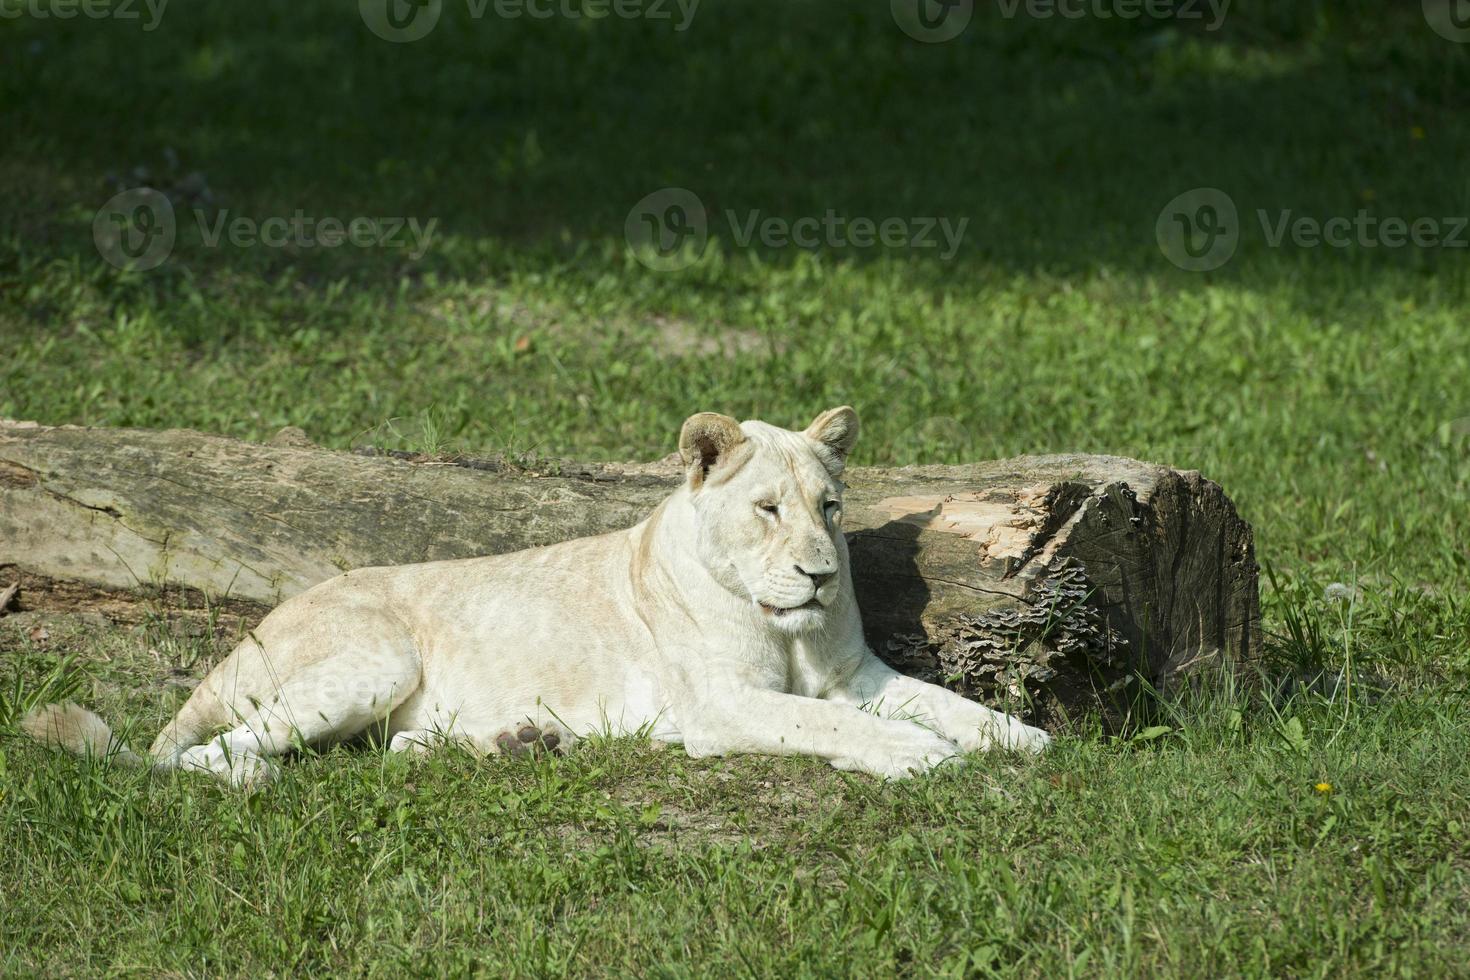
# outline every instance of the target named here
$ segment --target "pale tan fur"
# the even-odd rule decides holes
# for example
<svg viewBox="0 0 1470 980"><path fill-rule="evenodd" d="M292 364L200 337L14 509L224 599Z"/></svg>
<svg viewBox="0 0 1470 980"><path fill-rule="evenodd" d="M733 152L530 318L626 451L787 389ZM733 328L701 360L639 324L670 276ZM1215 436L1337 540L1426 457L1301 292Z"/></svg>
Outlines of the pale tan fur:
<svg viewBox="0 0 1470 980"><path fill-rule="evenodd" d="M109 756L125 763L140 764L145 762L123 745L114 741L111 730L100 717L74 704L53 704L39 706L22 718L21 729L43 744L78 755L102 759Z"/></svg>
<svg viewBox="0 0 1470 980"><path fill-rule="evenodd" d="M842 470L859 430L856 414L847 406L823 413L802 433L704 412L687 420L679 437L687 480L643 522L624 531L501 556L351 571L284 602L207 677L149 750L153 764L211 771L239 783L268 775L268 759L300 743L320 746L381 724L395 749L421 750L450 739L491 752L508 729L527 722L567 740L595 731L644 734L683 745L692 756L756 753L813 755L838 766L893 778L923 772L962 752L997 746L1039 750L1048 735L943 689L900 675L879 661L864 644L841 525ZM111 739L105 724L79 708L37 714L32 734L54 729L53 743L94 754Z"/></svg>

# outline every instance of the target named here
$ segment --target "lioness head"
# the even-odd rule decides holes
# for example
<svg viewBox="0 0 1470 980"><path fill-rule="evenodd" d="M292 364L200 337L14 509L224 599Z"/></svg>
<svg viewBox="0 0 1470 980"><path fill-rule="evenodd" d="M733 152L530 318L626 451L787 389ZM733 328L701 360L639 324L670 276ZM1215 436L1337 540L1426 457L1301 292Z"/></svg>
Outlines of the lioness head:
<svg viewBox="0 0 1470 980"><path fill-rule="evenodd" d="M680 453L687 470L687 482L698 523L697 554L719 583L732 592L752 602L775 627L795 632L820 627L834 602L848 586L847 551L841 530L843 485L839 479L859 431L855 410L845 406L822 413L803 432L789 431L758 421L739 422L727 416L703 412L686 420L680 436Z"/></svg>

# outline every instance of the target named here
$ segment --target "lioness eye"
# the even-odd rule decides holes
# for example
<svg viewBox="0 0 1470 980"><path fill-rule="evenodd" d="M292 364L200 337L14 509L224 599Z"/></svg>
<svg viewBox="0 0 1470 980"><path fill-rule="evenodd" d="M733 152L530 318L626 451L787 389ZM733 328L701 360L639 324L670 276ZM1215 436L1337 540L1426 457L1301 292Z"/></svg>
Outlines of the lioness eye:
<svg viewBox="0 0 1470 980"><path fill-rule="evenodd" d="M764 513L770 515L774 515L778 514L779 508L777 504L769 502L758 502L755 508Z"/></svg>

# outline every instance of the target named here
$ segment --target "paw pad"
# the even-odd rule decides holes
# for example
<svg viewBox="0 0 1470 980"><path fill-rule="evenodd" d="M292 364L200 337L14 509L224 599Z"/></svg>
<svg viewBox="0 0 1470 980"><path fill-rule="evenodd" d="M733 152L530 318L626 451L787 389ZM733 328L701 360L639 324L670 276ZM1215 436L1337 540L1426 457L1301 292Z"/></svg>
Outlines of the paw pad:
<svg viewBox="0 0 1470 980"><path fill-rule="evenodd" d="M509 730L502 732L495 737L494 742L500 754L518 758L555 752L561 744L561 738L557 732L527 724L513 731Z"/></svg>

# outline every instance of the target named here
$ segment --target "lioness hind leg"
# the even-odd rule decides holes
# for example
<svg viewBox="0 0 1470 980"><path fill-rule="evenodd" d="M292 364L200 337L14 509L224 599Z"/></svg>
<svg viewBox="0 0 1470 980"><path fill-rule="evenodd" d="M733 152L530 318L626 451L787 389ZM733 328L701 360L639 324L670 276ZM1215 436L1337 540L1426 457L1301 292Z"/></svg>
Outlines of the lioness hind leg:
<svg viewBox="0 0 1470 980"><path fill-rule="evenodd" d="M203 744L184 749L176 759L180 768L209 771L238 783L260 778L260 757L282 754L298 744L321 745L352 737L387 717L420 686L420 659L407 638L394 637L326 657L281 677L263 697L251 696L236 704L237 726Z"/></svg>
<svg viewBox="0 0 1470 980"><path fill-rule="evenodd" d="M394 753L407 752L418 754L425 753L438 746L452 742L454 738L442 732L428 729L413 729L397 732L392 736L389 745L389 751Z"/></svg>

